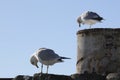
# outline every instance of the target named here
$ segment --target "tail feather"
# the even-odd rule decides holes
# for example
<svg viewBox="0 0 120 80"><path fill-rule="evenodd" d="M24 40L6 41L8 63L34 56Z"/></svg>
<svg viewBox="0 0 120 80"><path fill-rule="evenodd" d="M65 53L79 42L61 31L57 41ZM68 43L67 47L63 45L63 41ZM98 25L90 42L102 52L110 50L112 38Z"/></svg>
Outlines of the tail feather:
<svg viewBox="0 0 120 80"><path fill-rule="evenodd" d="M70 59L72 58L64 57L59 57L62 59Z"/></svg>
<svg viewBox="0 0 120 80"><path fill-rule="evenodd" d="M65 62L61 59L58 59L58 62Z"/></svg>

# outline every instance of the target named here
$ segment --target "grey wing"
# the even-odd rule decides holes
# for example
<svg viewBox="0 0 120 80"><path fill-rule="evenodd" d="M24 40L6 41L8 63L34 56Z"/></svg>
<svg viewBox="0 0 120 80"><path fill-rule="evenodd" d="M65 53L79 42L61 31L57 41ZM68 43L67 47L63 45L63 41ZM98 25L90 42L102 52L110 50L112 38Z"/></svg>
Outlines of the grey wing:
<svg viewBox="0 0 120 80"><path fill-rule="evenodd" d="M45 49L47 50L43 50L39 52L38 56L39 56L41 60L52 60L60 58L59 55L57 55L54 51L50 49Z"/></svg>
<svg viewBox="0 0 120 80"><path fill-rule="evenodd" d="M86 14L87 15L83 18L86 19L93 19L100 18L100 17L97 13L88 11Z"/></svg>

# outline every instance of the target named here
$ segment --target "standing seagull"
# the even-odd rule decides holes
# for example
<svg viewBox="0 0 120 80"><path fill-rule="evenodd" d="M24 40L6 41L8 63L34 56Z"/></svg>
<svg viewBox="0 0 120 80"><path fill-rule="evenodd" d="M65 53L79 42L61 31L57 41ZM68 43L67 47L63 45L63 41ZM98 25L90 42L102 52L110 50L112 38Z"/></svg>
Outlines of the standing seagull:
<svg viewBox="0 0 120 80"><path fill-rule="evenodd" d="M32 56L30 60L31 64L37 67L38 68L39 68L37 64L39 61L42 65L41 66L41 74L43 69L43 64L47 66L47 72L45 73L49 73L48 72L49 65L52 65L59 62L63 62L62 58L63 59L69 59L71 58L63 57L62 57L57 54L51 49L43 48L41 48L35 52Z"/></svg>
<svg viewBox="0 0 120 80"><path fill-rule="evenodd" d="M100 22L104 19L101 17L96 13L91 11L88 11L83 13L78 17L77 22L79 23L79 27L80 27L82 23L83 25L86 24L90 25L90 29L91 27L91 25L96 24L94 23Z"/></svg>

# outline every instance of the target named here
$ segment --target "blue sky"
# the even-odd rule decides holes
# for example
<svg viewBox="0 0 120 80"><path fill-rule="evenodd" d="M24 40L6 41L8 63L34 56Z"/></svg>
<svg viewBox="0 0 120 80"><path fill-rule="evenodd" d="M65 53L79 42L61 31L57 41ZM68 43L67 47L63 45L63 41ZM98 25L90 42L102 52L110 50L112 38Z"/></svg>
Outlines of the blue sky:
<svg viewBox="0 0 120 80"><path fill-rule="evenodd" d="M72 58L71 60L67 60L66 59L64 63L55 64L55 65L50 67L49 69L49 73L55 74L59 74L70 75L76 73L76 67L77 47L77 39L76 32L79 30L83 29L87 29L90 27L87 25L83 25L79 28L77 23L76 20L79 15L85 11L92 11L96 12L105 19L103 23L99 23L92 26L92 28L119 28L120 20L119 21L120 15L120 9L119 11L120 1L118 0L63 0L32 0L0 0L0 64L0 77L14 77L18 75L31 75L31 76L35 73L41 72L40 71L40 69L38 69L34 66L31 65L29 60L31 55L38 49L42 47L52 48L55 52L62 56L66 56ZM46 72L46 66L44 66L44 72ZM41 65L40 63L39 66Z"/></svg>

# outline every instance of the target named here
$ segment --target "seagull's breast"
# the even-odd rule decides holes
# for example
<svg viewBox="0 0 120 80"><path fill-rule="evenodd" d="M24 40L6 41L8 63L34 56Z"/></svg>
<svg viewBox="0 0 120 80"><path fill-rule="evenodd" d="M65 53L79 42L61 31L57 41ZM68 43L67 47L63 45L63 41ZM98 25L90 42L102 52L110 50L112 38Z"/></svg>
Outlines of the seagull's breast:
<svg viewBox="0 0 120 80"><path fill-rule="evenodd" d="M51 60L43 60L39 59L40 62L45 65L52 65L56 63L57 63L57 59Z"/></svg>
<svg viewBox="0 0 120 80"><path fill-rule="evenodd" d="M95 20L89 19L90 20L85 20L84 23L90 25L92 25L98 22L99 21Z"/></svg>

